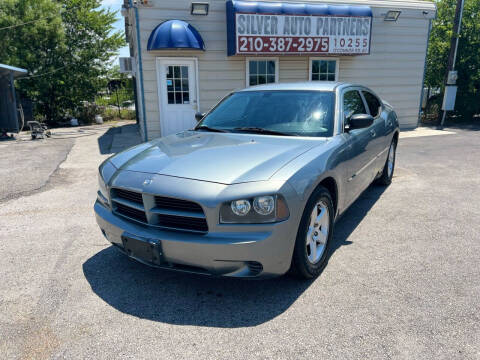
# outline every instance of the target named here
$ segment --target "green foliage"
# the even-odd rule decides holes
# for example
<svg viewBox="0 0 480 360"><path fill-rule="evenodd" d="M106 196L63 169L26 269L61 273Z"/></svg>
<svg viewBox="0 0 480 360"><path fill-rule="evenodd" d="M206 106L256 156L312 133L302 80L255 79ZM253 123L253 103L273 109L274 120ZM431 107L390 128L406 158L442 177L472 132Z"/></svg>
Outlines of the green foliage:
<svg viewBox="0 0 480 360"><path fill-rule="evenodd" d="M104 108L102 115L104 121L109 121L121 119L124 120L133 120L137 117L136 116L135 110L131 110L123 109L120 110L120 116L118 109L114 108Z"/></svg>
<svg viewBox="0 0 480 360"><path fill-rule="evenodd" d="M456 64L455 68L458 72L459 78L457 82L458 88L456 103L456 112L467 120L471 120L474 114L480 114L480 0L465 0L464 7L462 25L459 41ZM453 22L456 4L456 0L437 0L437 18L433 22L427 59L427 69L425 81L426 86L434 88L444 88L450 43L453 30Z"/></svg>
<svg viewBox="0 0 480 360"><path fill-rule="evenodd" d="M28 69L30 77L17 81L17 89L24 95L35 101L39 113L44 115L49 122L59 121L63 116L76 114L83 101L93 101L97 93L105 84L105 79L111 65L111 60L119 48L124 45L123 33L114 31L115 12L99 8L101 2L97 0L0 0L0 28L19 24L28 23L14 28L0 30L0 43L2 47L0 54L0 62Z"/></svg>

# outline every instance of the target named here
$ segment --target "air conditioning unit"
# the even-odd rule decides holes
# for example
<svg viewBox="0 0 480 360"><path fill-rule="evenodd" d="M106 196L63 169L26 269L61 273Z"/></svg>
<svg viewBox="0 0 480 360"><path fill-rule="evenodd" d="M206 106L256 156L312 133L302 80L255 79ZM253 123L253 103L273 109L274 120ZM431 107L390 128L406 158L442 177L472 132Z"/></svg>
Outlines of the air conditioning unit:
<svg viewBox="0 0 480 360"><path fill-rule="evenodd" d="M131 57L119 57L120 72L122 73L126 73L134 75L135 73L135 58Z"/></svg>

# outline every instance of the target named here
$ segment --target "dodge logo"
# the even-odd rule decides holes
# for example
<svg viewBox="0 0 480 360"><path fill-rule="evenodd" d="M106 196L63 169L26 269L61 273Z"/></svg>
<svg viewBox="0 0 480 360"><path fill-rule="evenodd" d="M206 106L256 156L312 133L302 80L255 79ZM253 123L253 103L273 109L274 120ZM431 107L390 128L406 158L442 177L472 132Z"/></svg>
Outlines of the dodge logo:
<svg viewBox="0 0 480 360"><path fill-rule="evenodd" d="M154 181L151 179L145 179L143 183L143 185L149 185Z"/></svg>

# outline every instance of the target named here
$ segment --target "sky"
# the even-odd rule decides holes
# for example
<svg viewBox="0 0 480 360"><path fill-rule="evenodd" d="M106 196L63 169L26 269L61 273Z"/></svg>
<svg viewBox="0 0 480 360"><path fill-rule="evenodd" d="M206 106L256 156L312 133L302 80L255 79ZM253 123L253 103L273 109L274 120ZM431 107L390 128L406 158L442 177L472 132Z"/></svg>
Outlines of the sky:
<svg viewBox="0 0 480 360"><path fill-rule="evenodd" d="M116 30L124 31L124 19L121 15L120 13L121 7L122 2L123 4L123 0L103 0L101 6L113 10L117 11L117 20L114 25ZM124 46L126 47L121 48L119 52L119 56L122 57L128 57L129 55L129 51L128 46ZM118 63L118 60L114 62Z"/></svg>

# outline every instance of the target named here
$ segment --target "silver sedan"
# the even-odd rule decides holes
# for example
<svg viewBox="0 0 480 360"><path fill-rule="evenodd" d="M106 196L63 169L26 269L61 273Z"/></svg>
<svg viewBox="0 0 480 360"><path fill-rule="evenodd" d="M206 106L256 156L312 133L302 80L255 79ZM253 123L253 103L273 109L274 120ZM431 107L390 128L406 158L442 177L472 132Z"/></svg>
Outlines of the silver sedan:
<svg viewBox="0 0 480 360"><path fill-rule="evenodd" d="M373 181L387 186L392 180L399 131L397 117L391 106L366 87L344 83L310 82L301 83L262 85L231 93L206 114L197 114L198 124L194 129L141 144L111 157L100 166L98 198L94 207L98 224L105 237L119 250L142 263L161 268L205 274L238 277L269 277L283 274L290 269L302 277L310 278L318 275L326 263L332 241L334 220L346 210Z"/></svg>

